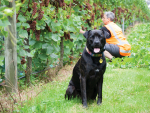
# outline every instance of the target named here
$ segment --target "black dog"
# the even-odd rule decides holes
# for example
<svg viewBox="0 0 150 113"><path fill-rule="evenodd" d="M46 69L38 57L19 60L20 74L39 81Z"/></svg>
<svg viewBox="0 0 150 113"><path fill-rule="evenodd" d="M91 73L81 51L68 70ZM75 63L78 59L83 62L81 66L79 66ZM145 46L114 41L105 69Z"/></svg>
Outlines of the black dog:
<svg viewBox="0 0 150 113"><path fill-rule="evenodd" d="M95 100L98 93L98 99L97 104L101 104L102 102L102 93L103 75L104 74L106 67L106 62L105 57L103 53L104 49L104 46L106 42L107 32L100 30L91 30L85 32L84 35L87 40L85 49L84 50L81 57L76 64L73 70L73 75L69 83L68 87L66 91L65 98L68 96L68 100L71 99L72 95L73 97L80 96L82 99L82 103L84 107L87 107L87 99L91 99Z"/></svg>

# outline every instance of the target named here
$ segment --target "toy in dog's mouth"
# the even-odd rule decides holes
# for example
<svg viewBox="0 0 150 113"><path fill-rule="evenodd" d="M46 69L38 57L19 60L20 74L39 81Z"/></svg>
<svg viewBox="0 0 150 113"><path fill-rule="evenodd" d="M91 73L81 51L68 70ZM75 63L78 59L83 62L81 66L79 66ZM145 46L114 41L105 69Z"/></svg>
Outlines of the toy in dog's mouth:
<svg viewBox="0 0 150 113"><path fill-rule="evenodd" d="M97 53L101 52L100 51L100 48L94 48L94 52Z"/></svg>

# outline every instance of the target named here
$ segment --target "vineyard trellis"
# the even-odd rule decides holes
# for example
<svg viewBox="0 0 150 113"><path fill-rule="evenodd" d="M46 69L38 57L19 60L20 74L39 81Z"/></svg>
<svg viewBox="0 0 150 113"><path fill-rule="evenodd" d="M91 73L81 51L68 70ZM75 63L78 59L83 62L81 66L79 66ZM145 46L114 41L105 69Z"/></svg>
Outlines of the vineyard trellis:
<svg viewBox="0 0 150 113"><path fill-rule="evenodd" d="M19 70L24 71L24 75L30 76L31 72L29 71L38 71L47 68L51 65L55 65L55 64L60 62L69 60L72 56L70 55L78 56L81 51L85 41L84 37L79 33L79 29L87 30L92 29L98 29L103 26L102 21L102 17L105 11L110 11L114 12L116 16L115 21L120 27L123 23L123 28L125 29L132 23L137 20L146 22L150 21L150 11L147 6L146 2L143 0L84 0L16 0L16 9L17 13L16 17L17 21L16 22L18 35L17 42L18 47L17 48L17 61ZM7 37L8 33L3 29L10 24L6 17L13 15L13 9L6 7L11 0L1 0L0 15L0 41L4 36ZM1 78L4 78L2 69L4 64L4 56L0 57L1 74ZM64 52L63 57L59 51L61 50L60 45L63 41ZM5 49L3 45L5 41L1 41L0 50ZM28 37L29 44L27 45L25 44ZM30 77L27 77L26 81L30 79ZM31 51L25 51L29 49ZM31 60L27 60L28 57ZM29 64L30 61L33 64Z"/></svg>

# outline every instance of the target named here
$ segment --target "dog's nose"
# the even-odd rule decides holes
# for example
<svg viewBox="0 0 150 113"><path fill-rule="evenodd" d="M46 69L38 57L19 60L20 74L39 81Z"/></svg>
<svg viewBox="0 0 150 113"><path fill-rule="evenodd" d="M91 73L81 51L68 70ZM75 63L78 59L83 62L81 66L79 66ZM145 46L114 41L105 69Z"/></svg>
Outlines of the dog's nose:
<svg viewBox="0 0 150 113"><path fill-rule="evenodd" d="M95 41L95 45L98 45L99 43L99 41Z"/></svg>

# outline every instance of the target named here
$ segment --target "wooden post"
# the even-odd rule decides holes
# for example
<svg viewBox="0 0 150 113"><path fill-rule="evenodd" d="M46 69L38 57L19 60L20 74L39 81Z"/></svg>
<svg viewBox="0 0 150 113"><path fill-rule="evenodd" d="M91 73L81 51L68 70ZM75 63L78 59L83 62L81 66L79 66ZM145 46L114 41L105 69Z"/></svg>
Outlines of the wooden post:
<svg viewBox="0 0 150 113"><path fill-rule="evenodd" d="M8 32L8 37L5 38L5 77L6 85L6 89L8 92L12 92L17 93L18 91L17 76L17 47L16 43L17 39L16 32L16 10L14 14L11 18L9 15L8 19L11 24L12 25L10 25L6 28ZM9 6L7 7L12 8L15 10L15 0L12 0L12 2L9 2Z"/></svg>

